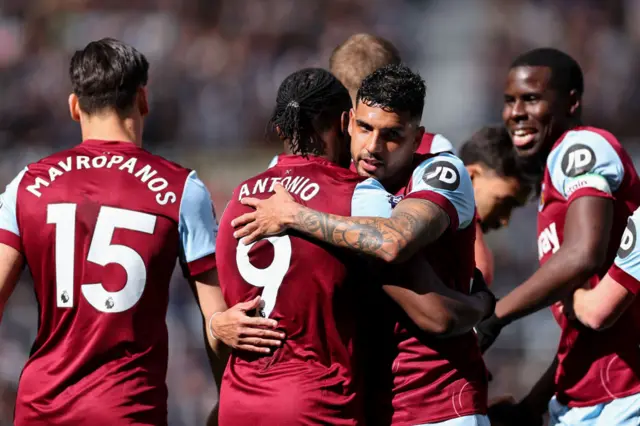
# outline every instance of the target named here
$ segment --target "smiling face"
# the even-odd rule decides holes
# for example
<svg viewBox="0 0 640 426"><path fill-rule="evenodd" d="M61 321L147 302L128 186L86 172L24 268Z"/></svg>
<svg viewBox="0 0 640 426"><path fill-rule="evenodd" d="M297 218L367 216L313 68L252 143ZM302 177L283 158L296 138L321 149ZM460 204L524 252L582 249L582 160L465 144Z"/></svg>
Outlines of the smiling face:
<svg viewBox="0 0 640 426"><path fill-rule="evenodd" d="M573 117L579 107L579 101L576 97L574 91L564 96L552 86L552 74L550 68L539 66L520 66L511 69L508 75L504 96L504 103L502 116L506 127L509 132L518 155L525 157L530 157L548 150L560 136L571 127Z"/></svg>
<svg viewBox="0 0 640 426"><path fill-rule="evenodd" d="M410 117L408 113L399 114L374 106L370 106L361 101L350 112L349 132L351 136L351 152L353 160L358 172L362 176L373 177L382 182L389 181L411 163L413 155L418 147L424 132L424 128L419 126L419 121Z"/></svg>

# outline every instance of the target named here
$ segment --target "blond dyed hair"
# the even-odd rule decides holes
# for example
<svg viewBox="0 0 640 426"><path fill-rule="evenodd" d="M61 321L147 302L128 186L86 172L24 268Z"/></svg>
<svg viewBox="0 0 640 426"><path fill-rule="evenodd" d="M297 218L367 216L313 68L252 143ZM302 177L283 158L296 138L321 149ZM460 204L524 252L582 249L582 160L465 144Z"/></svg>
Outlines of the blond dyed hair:
<svg viewBox="0 0 640 426"><path fill-rule="evenodd" d="M330 58L330 70L334 75L348 90L354 104L356 95L363 79L376 70L384 66L391 64L399 64L401 61L399 52L395 46L389 41L383 38L369 34L363 33L353 35L335 49Z"/></svg>

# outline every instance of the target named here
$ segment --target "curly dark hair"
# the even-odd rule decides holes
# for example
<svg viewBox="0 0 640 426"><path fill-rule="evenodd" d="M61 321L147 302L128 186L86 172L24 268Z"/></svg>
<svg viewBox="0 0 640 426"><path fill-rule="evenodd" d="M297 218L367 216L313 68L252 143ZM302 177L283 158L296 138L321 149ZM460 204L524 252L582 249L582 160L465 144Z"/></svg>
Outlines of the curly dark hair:
<svg viewBox="0 0 640 426"><path fill-rule="evenodd" d="M145 56L131 46L112 38L106 38L91 42L83 49L75 52L70 62L69 71L73 92L77 95L80 107L86 114L93 114L106 109L113 109L119 112L127 112L133 105L135 96L139 88L146 86L148 77L149 64Z"/></svg>
<svg viewBox="0 0 640 426"><path fill-rule="evenodd" d="M275 131L281 139L289 141L292 154L309 155L321 155L325 153L324 144L317 133L325 130L346 111L351 108L351 101L347 89L328 71L318 68L307 68L298 71L288 76L279 87L275 108L267 127L267 132Z"/></svg>
<svg viewBox="0 0 640 426"><path fill-rule="evenodd" d="M412 119L420 119L423 111L426 92L425 82L419 74L413 72L404 65L391 64L378 69L364 79L358 91L356 102L362 101L365 105L381 108L386 111L398 113L408 113Z"/></svg>

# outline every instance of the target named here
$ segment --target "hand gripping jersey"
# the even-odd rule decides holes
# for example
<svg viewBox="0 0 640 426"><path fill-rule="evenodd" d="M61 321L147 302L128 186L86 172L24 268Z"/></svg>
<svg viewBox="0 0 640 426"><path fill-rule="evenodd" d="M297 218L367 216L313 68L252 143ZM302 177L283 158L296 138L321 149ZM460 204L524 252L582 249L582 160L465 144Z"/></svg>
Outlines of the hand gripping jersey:
<svg viewBox="0 0 640 426"><path fill-rule="evenodd" d="M540 263L544 264L563 244L565 218L570 203L583 196L610 198L614 204L614 215L606 262L589 283L594 287L612 265L622 237L628 217L640 204L640 182L631 160L614 136L603 130L590 127L580 127L565 133L556 143L548 158L544 175L538 215L538 247ZM559 365L556 374L556 393L559 403L572 407L591 406L640 392L640 350L637 339L629 338L638 324L632 324L632 315L626 315L611 328L600 332L589 330L568 319L555 306L551 308L562 330L558 354Z"/></svg>
<svg viewBox="0 0 640 426"><path fill-rule="evenodd" d="M287 336L282 345L269 356L258 356L240 351L232 353L224 376L220 397L220 425L278 425L311 424L351 425L360 423L363 417L356 376L354 357L355 324L359 299L354 279L363 272L350 253L291 234L267 238L247 247L234 238L230 221L251 209L239 203L243 197L269 198L276 183L281 183L301 204L320 211L341 215L362 215L361 206L372 205L390 215L392 197L374 180L366 180L319 157L280 156L278 164L259 175L244 182L236 189L221 219L217 255L220 280L225 299L229 306L261 295L265 303L261 314L276 320Z"/></svg>
<svg viewBox="0 0 640 426"><path fill-rule="evenodd" d="M486 413L488 383L485 366L474 333L443 339L434 338L420 331L399 307L385 296L380 307L373 316L383 315L382 325L372 330L374 346L369 348L368 353L378 358L373 364L374 371L370 373L372 385L379 390L370 405L373 410L370 423L375 424L411 425L439 422L463 416ZM462 162L453 154L415 156L414 171L409 182L394 196L394 202L409 198L423 199L435 203L449 215L451 225L440 238L428 246L418 255L425 256L443 282L458 291L469 294L474 269L475 207L471 180ZM386 210L376 211L376 206L372 203L366 209L365 216L386 216ZM388 334L377 331L389 329L393 331Z"/></svg>
<svg viewBox="0 0 640 426"><path fill-rule="evenodd" d="M165 322L170 277L179 256L188 275L195 275L215 267L215 220L209 193L195 173L128 143L87 141L77 147L55 154L27 167L8 186L0 198L0 242L19 250L24 256L32 276L39 310L38 333L20 380L15 411L15 425L167 425L167 391L165 383L168 353L167 330Z"/></svg>

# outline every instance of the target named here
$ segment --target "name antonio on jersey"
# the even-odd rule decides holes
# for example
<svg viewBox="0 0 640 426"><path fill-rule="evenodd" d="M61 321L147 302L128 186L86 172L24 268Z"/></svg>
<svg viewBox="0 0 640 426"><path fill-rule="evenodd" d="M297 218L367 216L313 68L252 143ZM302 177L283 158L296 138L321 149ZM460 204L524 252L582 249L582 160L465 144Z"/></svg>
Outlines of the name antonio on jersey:
<svg viewBox="0 0 640 426"><path fill-rule="evenodd" d="M40 177L36 177L34 182L26 187L27 191L39 198L43 189L50 186L59 177L67 173L84 169L94 169L107 168L129 173L137 178L143 183L145 183L148 189L156 194L155 198L157 203L161 205L172 204L177 201L177 197L175 193L170 191L164 192L169 184L167 180L161 176L157 176L157 171L149 165L137 164L138 159L134 157L128 158L118 155L103 155L92 158L85 156L69 156L64 160L49 168L48 173L49 180Z"/></svg>
<svg viewBox="0 0 640 426"><path fill-rule="evenodd" d="M270 177L259 179L251 187L246 182L241 186L238 198L239 200L246 196L250 196L258 193L273 192L276 184L282 184L289 193L297 195L304 201L308 201L317 195L320 190L319 184L312 182L309 178L298 176L287 176L283 177Z"/></svg>

